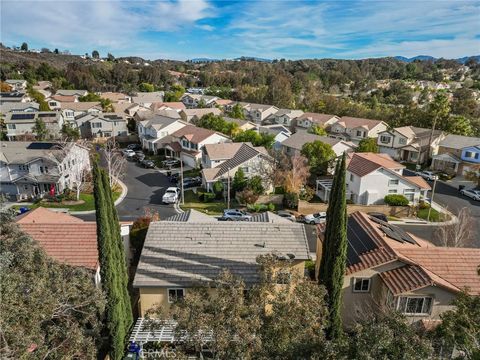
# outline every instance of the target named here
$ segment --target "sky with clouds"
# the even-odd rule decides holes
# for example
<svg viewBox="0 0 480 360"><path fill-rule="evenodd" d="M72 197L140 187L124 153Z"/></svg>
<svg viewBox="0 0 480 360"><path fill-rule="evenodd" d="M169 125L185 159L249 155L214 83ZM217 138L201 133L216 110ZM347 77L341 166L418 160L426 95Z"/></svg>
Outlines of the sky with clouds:
<svg viewBox="0 0 480 360"><path fill-rule="evenodd" d="M8 46L19 45L25 40L31 48L49 47L81 54L97 49L102 56L109 52L116 56L139 56L149 59L165 58L182 60L203 57L224 59L245 56L294 59L311 58L339 58L352 59L400 55L408 57L419 55L453 58L480 54L480 1L442 0L419 1L415 0L364 1L297 1L281 0L259 1L218 1L196 0L144 1L73 0L47 1L1 0L1 42Z"/></svg>

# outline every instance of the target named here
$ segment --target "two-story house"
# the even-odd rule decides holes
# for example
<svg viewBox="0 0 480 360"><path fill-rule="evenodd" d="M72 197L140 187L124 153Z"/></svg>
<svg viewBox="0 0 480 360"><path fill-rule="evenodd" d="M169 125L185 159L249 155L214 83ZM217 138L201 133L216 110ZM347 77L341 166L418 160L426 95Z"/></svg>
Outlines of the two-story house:
<svg viewBox="0 0 480 360"><path fill-rule="evenodd" d="M248 103L244 109L244 113L246 118L258 124L262 124L269 116L279 111L279 109L273 105L259 104Z"/></svg>
<svg viewBox="0 0 480 360"><path fill-rule="evenodd" d="M431 156L437 154L440 141L446 136L441 130L435 130L432 135L431 129L420 128L409 126L404 126L381 132L378 134L377 143L379 148L379 152L388 154L394 159L398 161L404 161L410 163L422 164L429 160Z"/></svg>
<svg viewBox="0 0 480 360"><path fill-rule="evenodd" d="M61 193L67 188L73 189L78 179L76 177L81 175L84 169L89 169L90 165L88 149L74 143L69 143L65 146L57 143L43 142L26 142L12 141L2 143L0 158L0 169L1 193L10 198L17 200L42 198L45 194L53 193L57 194Z"/></svg>
<svg viewBox="0 0 480 360"><path fill-rule="evenodd" d="M338 139L309 133L303 130L300 130L293 134L281 143L282 149L286 155L291 157L300 155L303 147L305 144L314 142L319 141L330 145L337 156L341 156L345 152L352 152L356 149L356 145L351 142Z"/></svg>
<svg viewBox="0 0 480 360"><path fill-rule="evenodd" d="M22 79L8 79L4 81L4 82L10 86L12 90L10 91L22 91L26 90L27 86L27 81Z"/></svg>
<svg viewBox="0 0 480 360"><path fill-rule="evenodd" d="M341 117L338 121L330 125L328 131L330 137L351 141L357 144L363 139L368 138L377 138L379 133L387 130L388 126L385 122L378 120L366 119L350 117Z"/></svg>
<svg viewBox="0 0 480 360"><path fill-rule="evenodd" d="M102 108L99 102L65 102L60 104L61 110L60 110L65 121L71 123L75 123L75 118L81 115L87 114L98 114L102 112Z"/></svg>
<svg viewBox="0 0 480 360"><path fill-rule="evenodd" d="M480 295L480 279L477 272L480 261L480 249L439 247L413 235L392 224L385 223L362 212L356 212L349 216L347 230L348 245L346 271L343 283L343 321L346 326L351 326L367 312L388 311L397 311L406 316L408 322L425 327L429 323L438 323L443 312L453 309L452 302L461 290L475 296ZM317 243L317 256L316 269L318 275L324 236L323 229L319 227L319 235Z"/></svg>
<svg viewBox="0 0 480 360"><path fill-rule="evenodd" d="M246 178L250 178L257 175L261 176L267 172L272 160L267 151L264 147L255 147L250 143L222 143L218 144L208 144L204 146L202 153L202 182L207 191L213 191L213 184L218 181L226 183L229 178L233 178L238 169L242 169ZM264 189L271 190L271 184L267 183L266 179L264 179Z"/></svg>
<svg viewBox="0 0 480 360"><path fill-rule="evenodd" d="M77 101L79 97L85 96L89 93L88 92L87 90L82 90L72 89L74 90L66 89L60 89L55 92L55 95L62 96L74 96Z"/></svg>
<svg viewBox="0 0 480 360"><path fill-rule="evenodd" d="M464 175L466 171L473 170L474 167L480 163L480 138L476 137L470 137L448 134L439 144L438 153L432 157L432 163L431 168L434 170L444 171L451 174Z"/></svg>
<svg viewBox="0 0 480 360"><path fill-rule="evenodd" d="M166 310L175 301L184 297L192 287L214 281L225 268L244 280L248 288L260 281L259 266L256 259L260 256L274 254L280 259L288 259L288 272L304 277L305 261L310 259L306 232L303 224L295 223L271 213L267 214L266 221L259 217L252 221L238 221L234 226L227 222L223 222L194 210L190 210L165 220L150 223L132 287L139 290L139 313L143 318L149 309L159 305Z"/></svg>
<svg viewBox="0 0 480 360"><path fill-rule="evenodd" d="M178 130L187 125L187 123L178 119L159 115L155 115L148 120L138 122L137 127L139 139L143 148L156 152L163 146L162 139L164 139ZM162 145L157 146L157 143Z"/></svg>
<svg viewBox="0 0 480 360"><path fill-rule="evenodd" d="M421 198L426 198L428 190L432 189L424 179L419 176L404 176L403 173L405 166L395 161L388 154L364 153L354 153L349 155L346 177L346 185L347 195L353 203L365 205L384 204L384 196L392 194L399 194L405 196L412 204L417 204ZM318 179L317 184L317 195L325 201L328 201L331 185L324 181Z"/></svg>
<svg viewBox="0 0 480 360"><path fill-rule="evenodd" d="M295 126L304 129L308 129L315 125L324 128L328 127L339 120L340 118L335 115L324 114L318 113L307 112L296 118Z"/></svg>
<svg viewBox="0 0 480 360"><path fill-rule="evenodd" d="M17 103L26 102L30 102L31 100L29 96L25 92L21 92L15 91L17 92L1 92L0 95L0 105L6 103L16 102Z"/></svg>
<svg viewBox="0 0 480 360"><path fill-rule="evenodd" d="M205 115L210 114L212 114L218 116L222 114L221 110L217 108L202 108L188 109L189 108L182 110L181 109L179 113L182 119L187 122L194 122L198 120Z"/></svg>
<svg viewBox="0 0 480 360"><path fill-rule="evenodd" d="M204 95L200 94L191 94L187 93L182 96L181 100L186 107L186 108L193 109L191 108L196 108L200 105L202 105L202 107L206 107L208 108L215 107L216 103L216 102L219 98L215 96Z"/></svg>
<svg viewBox="0 0 480 360"><path fill-rule="evenodd" d="M16 140L28 137L33 137L37 135L33 130L37 120L41 120L45 124L49 138L59 138L61 129L63 125L64 121L62 114L58 112L43 112L12 112L6 114L4 120L7 130L7 136L9 140Z"/></svg>
<svg viewBox="0 0 480 360"><path fill-rule="evenodd" d="M10 112L38 112L39 110L39 104L35 102L24 102L26 103L19 102L21 103L13 102L7 102L0 105L0 115L4 116L6 114Z"/></svg>
<svg viewBox="0 0 480 360"><path fill-rule="evenodd" d="M200 166L202 155L202 149L207 144L215 144L231 141L228 137L220 133L188 124L185 126L174 132L168 137L165 139L169 139L169 143L163 143L162 146L167 156L171 156L182 160L185 165L194 168Z"/></svg>
<svg viewBox="0 0 480 360"><path fill-rule="evenodd" d="M282 125L274 124L269 125L263 125L258 127L258 132L261 134L266 134L273 135L274 137L273 149L280 151L282 148L282 143L292 135L290 129Z"/></svg>
<svg viewBox="0 0 480 360"><path fill-rule="evenodd" d="M82 138L106 138L129 135L128 134L127 122L125 118L114 113L86 113L75 118L75 122L80 132Z"/></svg>
<svg viewBox="0 0 480 360"><path fill-rule="evenodd" d="M159 91L155 92L137 92L132 98L132 102L140 105L144 107L148 108L154 103L162 103L164 98L164 92L162 91Z"/></svg>
<svg viewBox="0 0 480 360"><path fill-rule="evenodd" d="M290 128L290 127L294 121L296 119L304 114L302 110L280 109L278 111L268 117L266 120L267 123L277 124L285 126Z"/></svg>

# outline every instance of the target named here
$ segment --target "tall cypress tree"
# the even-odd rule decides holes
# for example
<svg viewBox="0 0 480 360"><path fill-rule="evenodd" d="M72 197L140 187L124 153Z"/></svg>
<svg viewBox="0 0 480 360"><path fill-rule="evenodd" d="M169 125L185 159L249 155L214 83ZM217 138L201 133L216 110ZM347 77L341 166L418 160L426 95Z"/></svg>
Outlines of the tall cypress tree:
<svg viewBox="0 0 480 360"><path fill-rule="evenodd" d="M128 332L133 321L130 298L128 292L128 276L124 249L118 220L109 183L108 176L104 170L99 168L98 163L94 162L93 170L97 228L97 236L102 286L107 295L106 322L106 330L108 338L108 348L111 358L115 360L123 358Z"/></svg>
<svg viewBox="0 0 480 360"><path fill-rule="evenodd" d="M327 217L327 221L321 263L320 276L319 281L326 287L328 294L329 320L328 337L334 340L342 335L342 320L341 316L342 300L342 292L344 276L346 268L347 246L347 223L346 200L346 157L344 153L341 161L337 166L334 179Z"/></svg>

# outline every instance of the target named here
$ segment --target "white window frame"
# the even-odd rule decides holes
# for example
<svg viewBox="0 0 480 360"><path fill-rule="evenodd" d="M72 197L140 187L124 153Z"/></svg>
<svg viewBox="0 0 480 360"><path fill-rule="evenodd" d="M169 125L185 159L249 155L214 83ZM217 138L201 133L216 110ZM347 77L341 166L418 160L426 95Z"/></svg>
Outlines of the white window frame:
<svg viewBox="0 0 480 360"><path fill-rule="evenodd" d="M426 316L430 315L433 307L434 300L432 296L399 296L396 303L396 310L403 314L407 316ZM409 313L407 312L406 311L408 307L408 301L413 299L423 299L424 301L422 305L422 312ZM430 306L427 312L423 311L425 310L425 299L430 299ZM402 297L406 299L404 310L400 309L401 301Z"/></svg>
<svg viewBox="0 0 480 360"><path fill-rule="evenodd" d="M388 182L388 186L395 186L399 185L399 180L397 179L389 179Z"/></svg>
<svg viewBox="0 0 480 360"><path fill-rule="evenodd" d="M398 141L399 143L399 144L403 145L407 144L407 139L406 139L402 137L400 137Z"/></svg>
<svg viewBox="0 0 480 360"><path fill-rule="evenodd" d="M392 189L388 190L388 193L391 194L397 194L397 189Z"/></svg>
<svg viewBox="0 0 480 360"><path fill-rule="evenodd" d="M182 297L185 297L185 292L186 294L185 288L167 288L167 297L168 303L173 303L179 299L177 291L182 291L183 294ZM172 300L170 296L170 291L175 291L175 296L176 298Z"/></svg>
<svg viewBox="0 0 480 360"><path fill-rule="evenodd" d="M386 144L390 143L391 139L391 138L392 137L383 135L381 136L380 137L380 141L382 144Z"/></svg>
<svg viewBox="0 0 480 360"><path fill-rule="evenodd" d="M371 284L371 278L359 277L357 278L353 278L352 291L355 293L366 293L370 292ZM368 286L367 290L363 290L363 282L366 281L368 282ZM360 290L355 289L357 283L359 283L360 281Z"/></svg>

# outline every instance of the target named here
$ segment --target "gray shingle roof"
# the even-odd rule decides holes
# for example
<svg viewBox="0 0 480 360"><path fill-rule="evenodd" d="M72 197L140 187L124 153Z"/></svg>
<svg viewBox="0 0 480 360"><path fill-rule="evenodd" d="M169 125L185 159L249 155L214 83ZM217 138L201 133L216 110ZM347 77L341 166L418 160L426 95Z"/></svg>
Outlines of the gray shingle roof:
<svg viewBox="0 0 480 360"><path fill-rule="evenodd" d="M274 254L283 255L290 254L294 255L296 260L309 260L309 252L306 233L303 225L296 223L233 222L189 222L161 221L151 223L148 231L140 260L133 283L134 287L147 287L190 286L196 283L215 279L223 269L228 269L234 274L242 277L247 284L255 283L258 279L256 258L261 255Z"/></svg>
<svg viewBox="0 0 480 360"><path fill-rule="evenodd" d="M269 211L264 212L258 213L253 215L251 219L247 220L248 221L253 222L274 223L292 223L291 221L275 214Z"/></svg>
<svg viewBox="0 0 480 360"><path fill-rule="evenodd" d="M203 213L193 209L191 209L186 211L172 216L166 219L165 221L188 222L216 222L218 221L215 217L209 216Z"/></svg>
<svg viewBox="0 0 480 360"><path fill-rule="evenodd" d="M324 136L321 136L309 133L306 131L300 130L290 136L289 138L282 142L282 145L288 147L296 149L301 150L304 144L309 143L316 141L321 141L321 142L329 144L332 146L342 141L341 140L328 137Z"/></svg>
<svg viewBox="0 0 480 360"><path fill-rule="evenodd" d="M479 146L480 144L480 138L476 137L470 137L458 135L454 135L450 134L445 137L445 139L440 142L440 146L441 146L454 149L462 149L466 147L475 146Z"/></svg>

